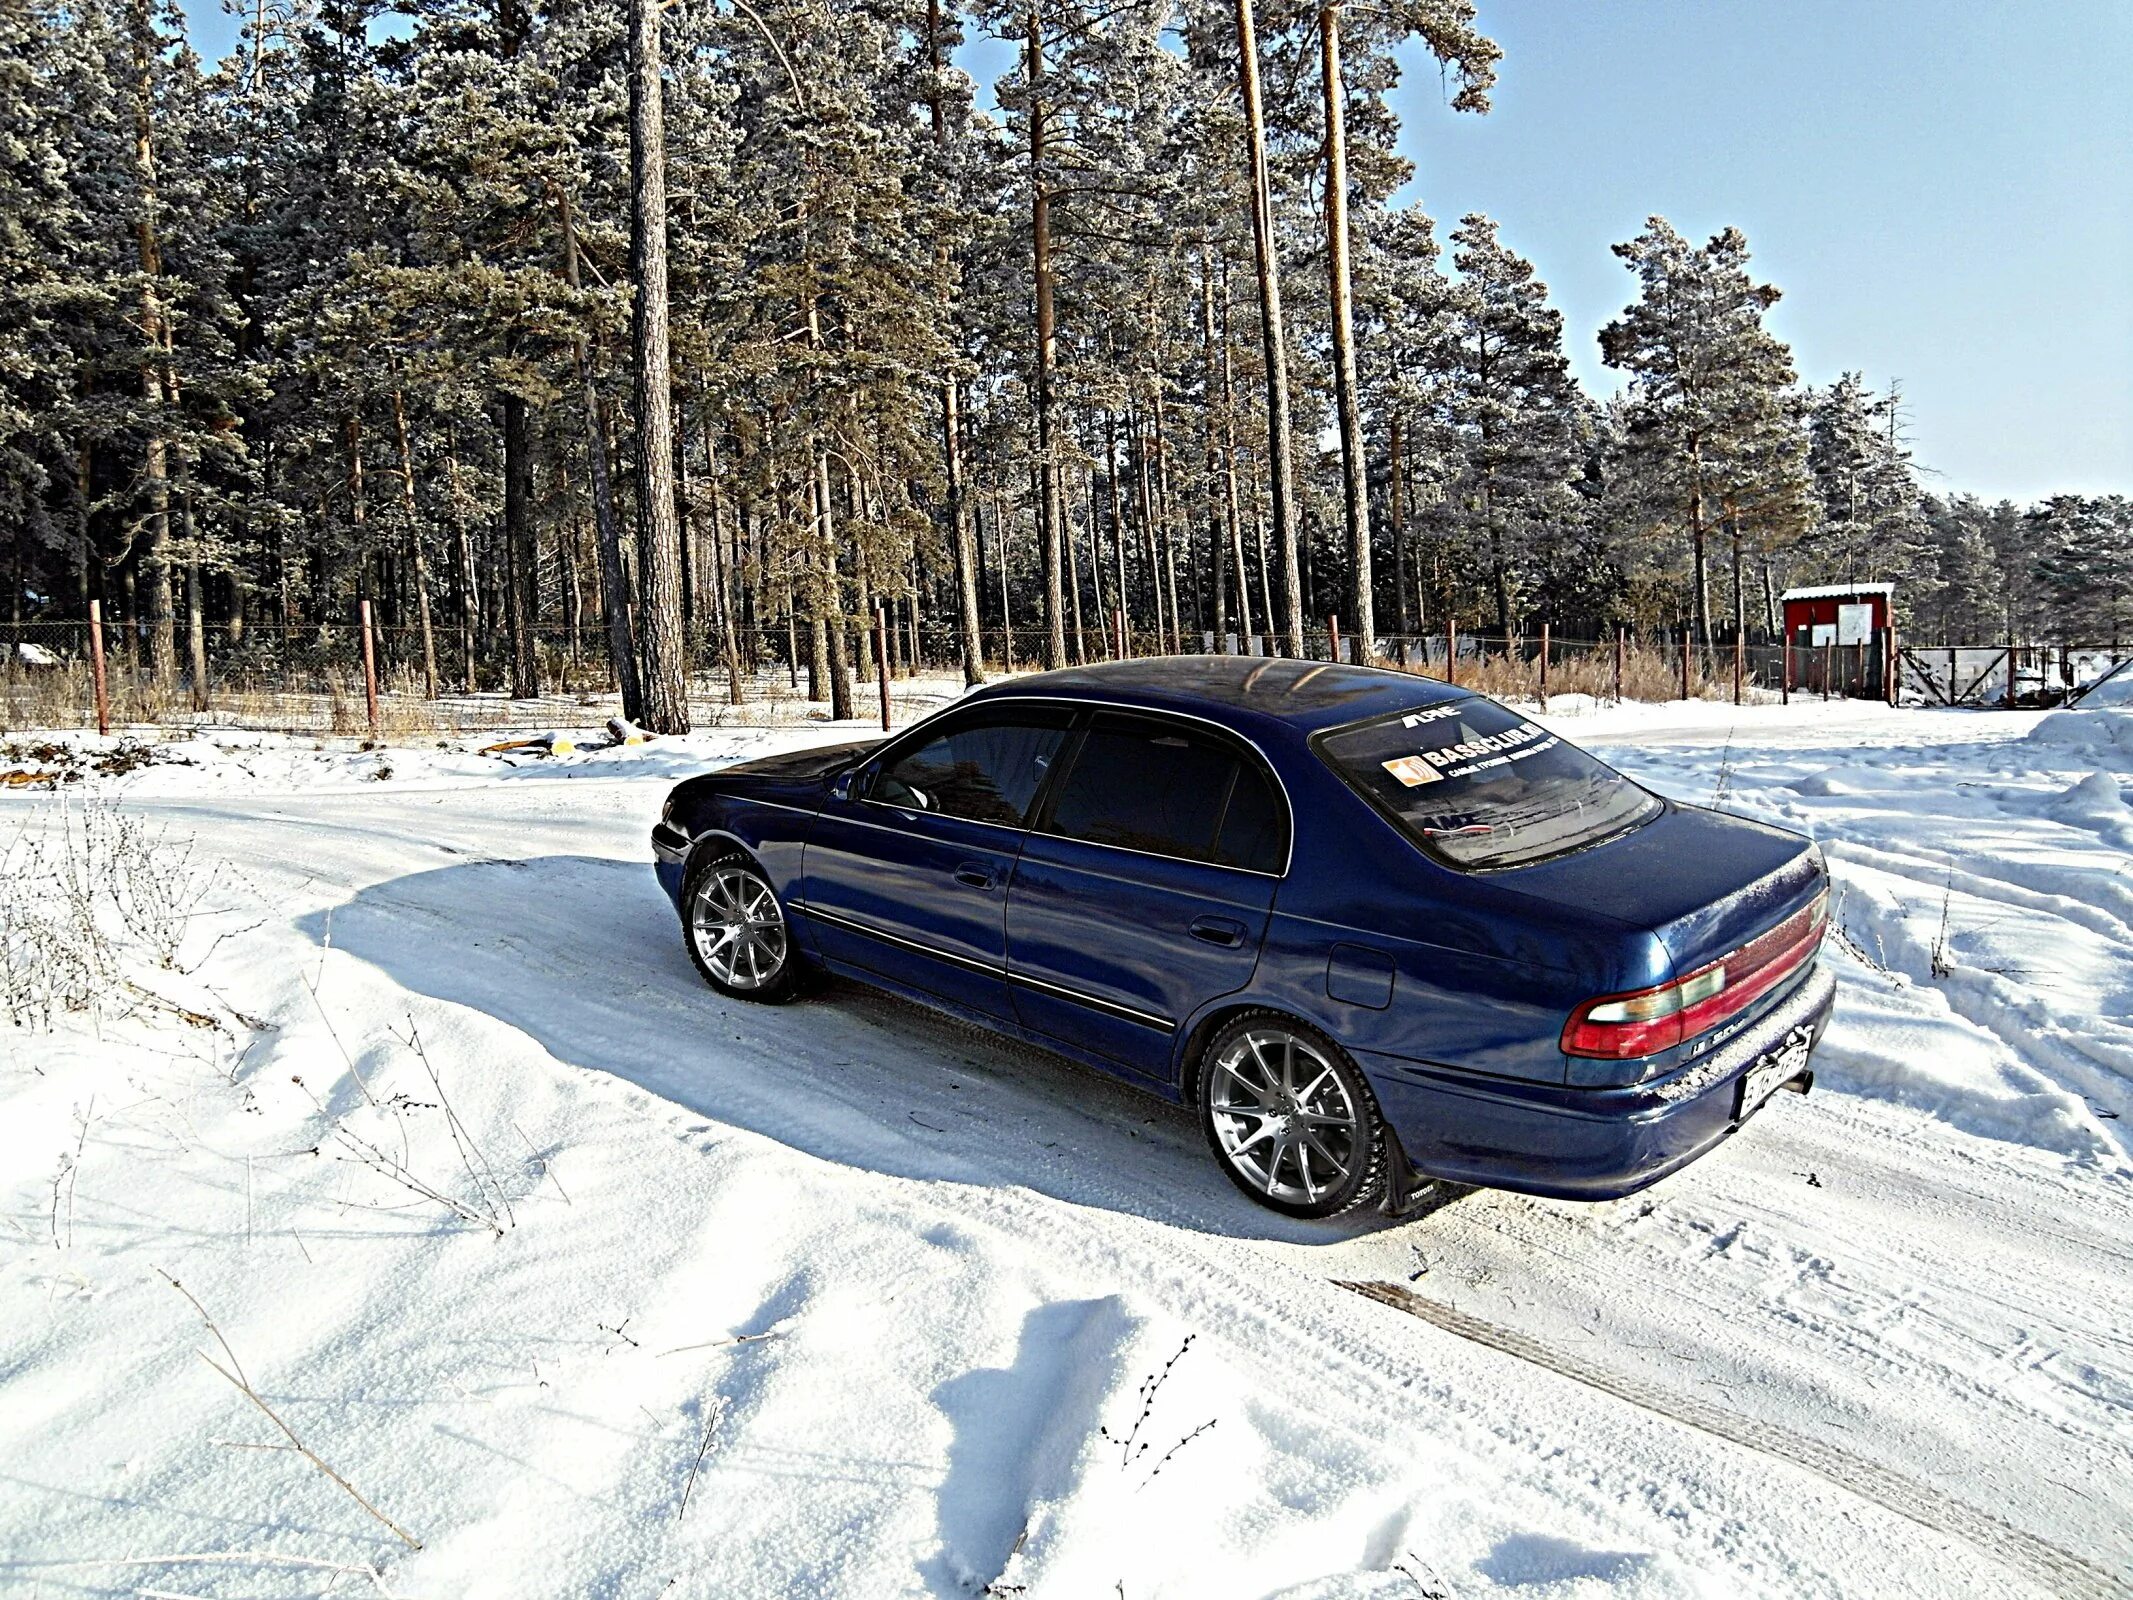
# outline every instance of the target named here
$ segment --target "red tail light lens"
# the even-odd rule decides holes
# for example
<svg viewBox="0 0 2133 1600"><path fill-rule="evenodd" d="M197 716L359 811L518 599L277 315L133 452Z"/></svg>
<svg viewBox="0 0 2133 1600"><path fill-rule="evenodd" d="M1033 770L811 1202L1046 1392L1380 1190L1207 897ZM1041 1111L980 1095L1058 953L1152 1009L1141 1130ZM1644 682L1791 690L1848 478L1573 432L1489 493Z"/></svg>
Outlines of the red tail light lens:
<svg viewBox="0 0 2133 1600"><path fill-rule="evenodd" d="M1669 984L1626 994L1599 997L1580 1006L1566 1022L1560 1045L1566 1054L1606 1060L1624 1060L1659 1054L1695 1037L1744 1010L1816 954L1826 931L1827 895L1825 890L1807 907L1728 955Z"/></svg>

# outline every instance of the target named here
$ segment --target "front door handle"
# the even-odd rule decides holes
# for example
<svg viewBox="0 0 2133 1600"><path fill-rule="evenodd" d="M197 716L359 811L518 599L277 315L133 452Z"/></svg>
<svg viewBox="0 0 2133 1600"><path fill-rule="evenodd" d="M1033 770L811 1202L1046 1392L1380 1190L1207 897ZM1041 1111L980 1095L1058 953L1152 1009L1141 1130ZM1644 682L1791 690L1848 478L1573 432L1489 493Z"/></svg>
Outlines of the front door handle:
<svg viewBox="0 0 2133 1600"><path fill-rule="evenodd" d="M1190 923L1189 931L1193 937L1208 943L1227 948L1234 948L1243 944L1247 931L1244 924L1227 918L1204 916Z"/></svg>
<svg viewBox="0 0 2133 1600"><path fill-rule="evenodd" d="M983 890L990 890L995 884L994 875L989 868L975 864L965 864L954 870L953 877L957 883Z"/></svg>

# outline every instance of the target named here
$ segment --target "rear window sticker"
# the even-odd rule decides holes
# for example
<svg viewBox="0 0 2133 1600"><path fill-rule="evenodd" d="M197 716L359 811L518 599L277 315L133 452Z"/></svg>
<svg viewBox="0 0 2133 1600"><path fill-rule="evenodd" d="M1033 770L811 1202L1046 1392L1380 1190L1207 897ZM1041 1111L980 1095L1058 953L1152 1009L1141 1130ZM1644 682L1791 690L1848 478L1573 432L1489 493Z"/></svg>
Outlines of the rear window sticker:
<svg viewBox="0 0 2133 1600"><path fill-rule="evenodd" d="M1406 788L1440 781L1443 776L1417 757L1407 756L1384 761L1382 767Z"/></svg>

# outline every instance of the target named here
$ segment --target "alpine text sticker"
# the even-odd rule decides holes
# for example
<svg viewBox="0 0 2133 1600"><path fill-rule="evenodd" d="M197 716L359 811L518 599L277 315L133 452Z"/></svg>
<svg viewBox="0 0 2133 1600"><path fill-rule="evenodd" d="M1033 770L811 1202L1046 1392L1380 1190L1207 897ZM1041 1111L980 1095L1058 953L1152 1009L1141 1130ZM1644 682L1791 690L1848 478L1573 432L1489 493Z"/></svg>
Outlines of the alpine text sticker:
<svg viewBox="0 0 2133 1600"><path fill-rule="evenodd" d="M1441 781L1441 775L1419 758L1410 756L1387 760L1382 763L1383 768L1405 787L1414 787Z"/></svg>
<svg viewBox="0 0 2133 1600"><path fill-rule="evenodd" d="M1446 718L1460 715L1466 708L1463 702L1456 701L1402 717L1402 728L1411 728Z"/></svg>

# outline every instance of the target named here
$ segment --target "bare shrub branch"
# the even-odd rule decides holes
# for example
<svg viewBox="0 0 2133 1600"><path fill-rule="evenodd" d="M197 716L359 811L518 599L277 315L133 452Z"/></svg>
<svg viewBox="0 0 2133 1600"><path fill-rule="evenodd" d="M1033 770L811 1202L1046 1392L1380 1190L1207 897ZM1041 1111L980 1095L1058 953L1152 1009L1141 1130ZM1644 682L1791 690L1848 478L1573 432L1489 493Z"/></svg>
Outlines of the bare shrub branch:
<svg viewBox="0 0 2133 1600"><path fill-rule="evenodd" d="M233 1348L197 1298L170 1274L157 1270L192 1306L221 1349L229 1364L227 1369L201 1351L201 1359L235 1388L277 1427L291 1445L301 1455L411 1549L421 1550L421 1543L371 1503L325 1461L310 1449L256 1391L245 1375Z"/></svg>

